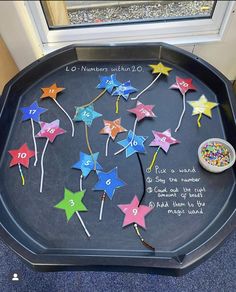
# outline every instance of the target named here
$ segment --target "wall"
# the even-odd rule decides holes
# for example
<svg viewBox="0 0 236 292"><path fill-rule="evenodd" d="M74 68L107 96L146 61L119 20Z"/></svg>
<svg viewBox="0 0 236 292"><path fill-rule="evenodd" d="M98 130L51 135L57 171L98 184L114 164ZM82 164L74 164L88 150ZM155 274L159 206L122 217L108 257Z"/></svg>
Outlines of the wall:
<svg viewBox="0 0 236 292"><path fill-rule="evenodd" d="M32 17L26 7L22 3L23 1L1 1L0 18L0 32L2 35L19 68L21 69L43 55L44 53L42 44L33 24ZM197 44L189 44L185 46L181 45L182 48L192 52L210 63L218 69L231 80L236 80L236 56L235 52L236 42L236 35L235 31L236 25L236 13L232 13L230 20L227 26L226 31L221 41ZM11 21L9 23L9 16L7 12L11 13L11 15L15 15L15 17L11 17ZM19 31L19 27L23 33L14 33L14 32ZM6 30L6 24L10 25ZM11 36L14 34L14 38Z"/></svg>
<svg viewBox="0 0 236 292"><path fill-rule="evenodd" d="M19 70L18 69L12 57L3 40L0 35L0 38L0 81L0 95L1 95L4 85L16 74L17 74Z"/></svg>

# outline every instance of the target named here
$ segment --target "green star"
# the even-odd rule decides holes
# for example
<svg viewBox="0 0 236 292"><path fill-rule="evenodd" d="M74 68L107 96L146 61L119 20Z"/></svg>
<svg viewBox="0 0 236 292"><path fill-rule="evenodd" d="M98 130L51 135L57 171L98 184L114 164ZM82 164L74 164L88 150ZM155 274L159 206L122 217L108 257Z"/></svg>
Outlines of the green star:
<svg viewBox="0 0 236 292"><path fill-rule="evenodd" d="M74 213L75 213L78 211L87 211L87 209L83 203L82 202L85 192L85 190L84 190L77 192L74 193L70 191L71 190L65 188L64 195L64 199L61 201L56 205L53 207L60 209L64 209L66 213L67 221L67 222L70 220Z"/></svg>

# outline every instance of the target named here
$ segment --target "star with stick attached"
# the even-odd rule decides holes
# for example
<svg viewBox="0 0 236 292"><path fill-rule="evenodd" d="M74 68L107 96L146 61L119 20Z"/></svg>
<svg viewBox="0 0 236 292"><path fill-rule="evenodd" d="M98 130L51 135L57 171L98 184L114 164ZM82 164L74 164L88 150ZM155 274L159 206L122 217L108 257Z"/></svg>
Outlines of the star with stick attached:
<svg viewBox="0 0 236 292"><path fill-rule="evenodd" d="M29 162L30 158L34 157L36 152L29 149L27 144L25 143L18 149L10 150L8 151L9 153L12 157L12 159L10 163L10 167L14 166L15 165L20 164L26 167L27 169L29 166Z"/></svg>
<svg viewBox="0 0 236 292"><path fill-rule="evenodd" d="M103 115L95 111L93 105L88 105L90 106L82 107L74 107L76 108L76 112L74 117L74 121L83 121L87 126L91 126L94 119L102 116Z"/></svg>
<svg viewBox="0 0 236 292"><path fill-rule="evenodd" d="M131 81L128 81L124 83L119 85L112 94L112 95L121 96L126 100L127 100L130 94L138 91L137 89L131 86Z"/></svg>
<svg viewBox="0 0 236 292"><path fill-rule="evenodd" d="M94 153L92 154L94 155L89 155L83 152L80 152L80 160L73 165L72 168L76 169L80 169L82 172L83 177L87 177L90 172L94 170L95 170L95 163L96 165L96 170L102 170L102 167L97 161L99 153L100 152Z"/></svg>
<svg viewBox="0 0 236 292"><path fill-rule="evenodd" d="M85 190L80 191L75 193L66 188L64 190L64 199L54 206L56 208L65 210L67 221L68 222L74 214L75 213L79 211L87 211L87 209L83 203L82 200L84 196L85 192Z"/></svg>
<svg viewBox="0 0 236 292"><path fill-rule="evenodd" d="M39 107L37 102L35 100L30 106L26 107L22 107L19 109L23 112L22 121L25 121L31 119L35 121L35 122L39 122L40 120L40 115L45 112L47 111L47 109L40 107Z"/></svg>
<svg viewBox="0 0 236 292"><path fill-rule="evenodd" d="M122 227L135 223L139 225L141 227L146 229L145 220L145 216L149 214L152 210L153 209L145 205L139 205L139 201L136 194L130 204L122 204L118 205L118 206L125 215L125 216Z"/></svg>
<svg viewBox="0 0 236 292"><path fill-rule="evenodd" d="M105 89L110 93L112 92L113 88L118 87L121 83L116 79L116 75L114 74L113 74L109 76L99 76L100 82L97 86L98 89Z"/></svg>
<svg viewBox="0 0 236 292"><path fill-rule="evenodd" d="M169 87L171 88L169 89L176 89L180 90L181 93L184 94L189 90L197 90L195 86L192 83L192 79L190 78L186 78L186 79L178 77L177 75L176 77L176 83L175 83Z"/></svg>
<svg viewBox="0 0 236 292"><path fill-rule="evenodd" d="M194 101L188 101L188 102L193 108L193 110L192 115L203 114L204 114L209 117L212 117L211 111L214 107L218 106L218 103L213 102L209 102L205 96L206 95L202 95L199 99L200 100Z"/></svg>
<svg viewBox="0 0 236 292"><path fill-rule="evenodd" d="M145 149L144 144L145 140L149 137L145 136L139 136L134 134L133 131L130 130L126 139L119 141L118 144L119 144L125 148L126 152L126 157L128 157L137 152L140 153L145 153Z"/></svg>
<svg viewBox="0 0 236 292"><path fill-rule="evenodd" d="M115 168L108 172L97 171L98 179L99 179L95 186L94 186L93 190L98 190L103 191L106 193L110 200L113 198L114 194L116 189L124 186L126 184L118 177L117 168L116 166Z"/></svg>
<svg viewBox="0 0 236 292"><path fill-rule="evenodd" d="M100 132L100 134L107 134L114 140L116 138L117 134L127 131L126 129L121 126L121 118L120 118L113 121L105 120L103 121L105 126Z"/></svg>
<svg viewBox="0 0 236 292"><path fill-rule="evenodd" d="M40 98L42 99L45 98L49 97L53 99L56 99L57 98L57 94L65 89L66 88L61 87L57 87L56 83L53 84L49 87L42 88L40 89L44 92L43 93Z"/></svg>
<svg viewBox="0 0 236 292"><path fill-rule="evenodd" d="M43 138L42 137L48 138L51 143L54 141L57 136L65 133L66 131L63 129L59 127L59 125L60 121L58 119L51 122L52 123L40 122L40 124L41 129L39 132L35 137Z"/></svg>
<svg viewBox="0 0 236 292"><path fill-rule="evenodd" d="M168 129L163 132L153 131L152 132L154 136L154 140L148 145L151 146L158 146L160 147L167 153L171 145L176 144L181 142L177 140L171 136L171 129Z"/></svg>
<svg viewBox="0 0 236 292"><path fill-rule="evenodd" d="M160 73L168 76L169 75L169 71L173 70L172 69L172 68L165 66L160 62L159 63L155 65L153 64L148 66L151 67L153 69L152 74L156 74Z"/></svg>
<svg viewBox="0 0 236 292"><path fill-rule="evenodd" d="M154 107L154 105L145 105L142 103L138 101L137 102L136 107L128 110L130 112L135 114L138 121L139 121L147 117L149 118L156 117L152 110Z"/></svg>

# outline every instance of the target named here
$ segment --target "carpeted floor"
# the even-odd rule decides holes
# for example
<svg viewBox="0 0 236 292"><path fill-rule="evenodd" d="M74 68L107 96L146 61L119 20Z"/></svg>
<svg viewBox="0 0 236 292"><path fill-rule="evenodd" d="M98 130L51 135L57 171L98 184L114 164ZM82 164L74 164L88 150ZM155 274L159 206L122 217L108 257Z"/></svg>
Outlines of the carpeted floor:
<svg viewBox="0 0 236 292"><path fill-rule="evenodd" d="M223 246L206 261L194 270L185 276L179 278L147 274L95 272L67 272L47 273L35 272L28 268L10 249L0 242L0 257L1 261L0 270L0 291L5 292L21 291L24 292L32 292L37 291L44 292L78 291L76 292L91 291L91 292L98 291L117 291L136 291L134 292L142 291L149 292L153 291L164 292L206 292L236 292L236 232L226 240ZM14 273L18 273L19 277L19 281L14 283L11 279Z"/></svg>

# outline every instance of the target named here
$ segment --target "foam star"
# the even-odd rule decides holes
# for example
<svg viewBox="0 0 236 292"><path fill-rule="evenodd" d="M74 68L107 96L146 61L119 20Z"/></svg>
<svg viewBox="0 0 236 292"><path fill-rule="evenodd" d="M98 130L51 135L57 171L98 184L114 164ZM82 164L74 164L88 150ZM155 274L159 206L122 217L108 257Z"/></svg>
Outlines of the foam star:
<svg viewBox="0 0 236 292"><path fill-rule="evenodd" d="M83 121L86 125L91 126L94 119L99 117L103 115L95 111L93 105L88 105L90 106L82 107L74 107L76 108L76 112L74 117L74 121Z"/></svg>
<svg viewBox="0 0 236 292"><path fill-rule="evenodd" d="M84 196L85 192L85 190L80 191L75 193L70 191L70 190L65 188L64 191L64 199L54 206L56 208L65 210L67 221L68 222L74 214L75 213L78 211L87 211L87 209L83 203L82 200Z"/></svg>
<svg viewBox="0 0 236 292"><path fill-rule="evenodd" d="M19 149L10 150L8 151L9 153L12 157L12 159L10 163L10 167L14 166L15 165L20 164L26 167L27 169L29 166L29 160L30 158L35 156L35 151L30 150L25 142Z"/></svg>
<svg viewBox="0 0 236 292"><path fill-rule="evenodd" d="M116 79L116 75L114 74L113 74L109 76L99 76L100 82L97 86L97 88L101 89L105 89L110 93L112 92L113 88L119 86L121 83Z"/></svg>
<svg viewBox="0 0 236 292"><path fill-rule="evenodd" d="M104 124L105 126L100 132L100 134L107 134L114 140L116 138L117 134L123 132L127 131L126 129L121 126L121 118L115 120L114 121L104 120Z"/></svg>
<svg viewBox="0 0 236 292"><path fill-rule="evenodd" d="M48 138L51 143L54 141L57 136L65 133L66 131L63 129L59 127L59 125L60 121L58 119L51 122L52 123L40 122L41 131L40 129L39 133L35 136L41 138L43 137Z"/></svg>
<svg viewBox="0 0 236 292"><path fill-rule="evenodd" d="M202 95L199 99L200 100L194 101L188 101L188 102L193 108L193 110L192 115L203 114L211 118L212 116L211 111L214 107L218 106L218 103L213 102L209 102L205 96L206 95Z"/></svg>
<svg viewBox="0 0 236 292"><path fill-rule="evenodd" d="M45 98L49 97L53 99L56 99L57 98L57 94L65 89L66 88L63 88L57 87L56 83L53 84L49 87L41 88L41 89L43 92L42 96L39 98Z"/></svg>
<svg viewBox="0 0 236 292"><path fill-rule="evenodd" d="M40 120L40 115L45 112L47 111L47 109L40 107L39 107L37 102L35 100L30 106L26 107L21 107L20 109L22 112L23 113L22 120L23 121L31 119L35 121L35 122L39 122Z"/></svg>
<svg viewBox="0 0 236 292"><path fill-rule="evenodd" d="M138 91L137 89L131 86L131 82L129 81L128 81L124 83L119 85L112 94L112 95L116 95L121 96L126 100L127 100L130 94Z"/></svg>
<svg viewBox="0 0 236 292"><path fill-rule="evenodd" d="M139 136L134 134L133 131L130 130L126 139L119 141L118 144L119 144L125 148L126 152L126 157L128 157L137 152L140 153L145 153L145 149L144 144L145 140L149 137ZM131 142L132 140L132 144Z"/></svg>
<svg viewBox="0 0 236 292"><path fill-rule="evenodd" d="M116 166L115 168L108 172L97 171L97 174L99 179L95 186L94 186L93 190L103 190L111 200L113 197L116 189L124 186L126 184L118 177L117 168Z"/></svg>
<svg viewBox="0 0 236 292"><path fill-rule="evenodd" d="M150 144L149 146L158 146L160 147L167 153L171 145L176 144L181 142L177 140L171 136L171 129L168 129L163 132L153 131L152 132L155 138L154 139Z"/></svg>
<svg viewBox="0 0 236 292"><path fill-rule="evenodd" d="M135 114L138 121L139 121L146 117L156 117L152 110L154 107L154 105L145 105L138 101L137 102L136 107L128 110L130 112Z"/></svg>
<svg viewBox="0 0 236 292"><path fill-rule="evenodd" d="M139 201L136 194L130 204L122 204L118 205L118 206L125 215L125 217L123 223L123 227L124 227L133 223L135 223L139 225L141 227L146 229L145 218L145 216L149 214L152 210L153 209L149 207L144 205L139 205Z"/></svg>
<svg viewBox="0 0 236 292"><path fill-rule="evenodd" d="M148 66L151 67L153 70L152 74L156 74L160 73L168 76L169 75L169 71L173 70L172 69L172 68L165 66L160 62L156 65L153 64Z"/></svg>
<svg viewBox="0 0 236 292"><path fill-rule="evenodd" d="M87 153L80 152L80 160L73 165L72 168L79 169L83 172L82 173L83 177L87 177L90 172L94 170L94 160L96 163L96 170L102 170L102 167L97 161L99 153L100 152L94 153L93 152L93 156L91 155L85 154Z"/></svg>
<svg viewBox="0 0 236 292"><path fill-rule="evenodd" d="M170 89L176 89L180 90L181 93L184 94L189 90L196 90L196 88L192 83L192 79L190 78L186 78L186 79L178 77L177 75L176 77L176 83L170 86Z"/></svg>

